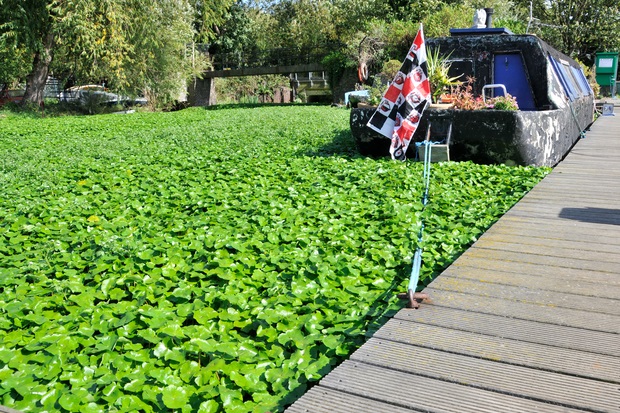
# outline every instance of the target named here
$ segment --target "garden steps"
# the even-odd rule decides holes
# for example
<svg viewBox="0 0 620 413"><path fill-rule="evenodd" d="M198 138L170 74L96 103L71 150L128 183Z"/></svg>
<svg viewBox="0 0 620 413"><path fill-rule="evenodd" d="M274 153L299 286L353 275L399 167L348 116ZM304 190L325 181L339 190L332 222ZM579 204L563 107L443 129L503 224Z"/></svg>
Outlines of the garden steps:
<svg viewBox="0 0 620 413"><path fill-rule="evenodd" d="M554 170L484 234L440 276L424 290L431 296L418 310L402 309L374 333L365 344L287 410L292 413L428 411L433 412L620 412L620 219L620 116L599 118L587 135Z"/></svg>

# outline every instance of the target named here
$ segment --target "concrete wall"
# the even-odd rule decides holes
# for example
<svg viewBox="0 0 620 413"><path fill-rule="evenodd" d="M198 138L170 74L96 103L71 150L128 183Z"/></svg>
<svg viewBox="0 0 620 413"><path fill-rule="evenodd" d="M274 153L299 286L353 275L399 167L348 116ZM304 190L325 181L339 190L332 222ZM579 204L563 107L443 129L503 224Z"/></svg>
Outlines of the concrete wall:
<svg viewBox="0 0 620 413"><path fill-rule="evenodd" d="M201 79L195 78L190 84L188 88L188 103L192 106L210 106L216 104L216 93L215 89L214 78L209 78Z"/></svg>

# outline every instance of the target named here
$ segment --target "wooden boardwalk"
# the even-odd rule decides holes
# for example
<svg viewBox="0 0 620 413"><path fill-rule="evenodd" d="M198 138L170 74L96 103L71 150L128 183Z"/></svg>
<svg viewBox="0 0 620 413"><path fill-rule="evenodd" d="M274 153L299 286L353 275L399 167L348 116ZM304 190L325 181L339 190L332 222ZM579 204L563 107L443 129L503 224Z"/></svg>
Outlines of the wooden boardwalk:
<svg viewBox="0 0 620 413"><path fill-rule="evenodd" d="M432 298L418 310L403 309L374 334L366 344L287 409L287 413L408 412L600 412L620 412L620 114L598 118L587 135L558 166L425 290Z"/></svg>

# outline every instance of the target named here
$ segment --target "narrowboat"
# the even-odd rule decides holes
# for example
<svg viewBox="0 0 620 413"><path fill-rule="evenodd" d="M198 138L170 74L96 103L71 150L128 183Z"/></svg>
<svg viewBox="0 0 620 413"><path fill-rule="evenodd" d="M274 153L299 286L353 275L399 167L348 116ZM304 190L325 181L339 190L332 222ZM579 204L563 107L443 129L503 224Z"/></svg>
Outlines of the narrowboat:
<svg viewBox="0 0 620 413"><path fill-rule="evenodd" d="M470 161L483 164L554 166L561 161L594 120L595 97L579 64L569 57L556 50L535 35L515 35L503 28L451 29L451 36L426 39L427 48L433 51L437 50L450 62L450 75L473 79L473 94L481 96L485 93L501 95L497 86L516 98L519 111L497 110L463 110L428 107L412 140L418 142L425 139L429 119L433 126L452 124L449 145L449 160ZM351 129L361 154L374 156L388 156L390 141L365 126L375 109L361 108L351 110ZM412 143L407 152L408 159L416 156L416 146Z"/></svg>

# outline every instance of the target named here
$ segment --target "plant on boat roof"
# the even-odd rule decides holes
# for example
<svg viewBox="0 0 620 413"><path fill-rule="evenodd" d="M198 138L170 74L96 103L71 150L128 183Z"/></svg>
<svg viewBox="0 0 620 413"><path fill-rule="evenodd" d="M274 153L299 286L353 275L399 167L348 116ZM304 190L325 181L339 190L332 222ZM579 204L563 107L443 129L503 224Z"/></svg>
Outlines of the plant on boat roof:
<svg viewBox="0 0 620 413"><path fill-rule="evenodd" d="M519 110L519 108L515 97L507 93L505 96L498 96L487 100L486 105L486 109L505 110L515 111Z"/></svg>
<svg viewBox="0 0 620 413"><path fill-rule="evenodd" d="M427 63L428 77L431 89L432 101L437 103L441 95L449 92L451 87L460 85L462 82L457 80L462 76L450 77L448 74L451 64L448 60L450 55L444 57L439 55L439 48L434 51L430 51L427 56ZM378 105L381 101L383 95L389 84L385 82L385 79L393 79L397 72L401 63L395 60L390 60L384 64L381 73L373 76L372 86L368 87L370 96L367 102L371 105Z"/></svg>
<svg viewBox="0 0 620 413"><path fill-rule="evenodd" d="M438 103L439 97L443 94L450 91L450 89L457 86L463 83L457 80L463 75L452 77L449 76L449 70L451 66L451 62L448 60L451 54L444 56L440 56L439 49L429 51L427 58L427 63L428 77L430 85L433 103Z"/></svg>
<svg viewBox="0 0 620 413"><path fill-rule="evenodd" d="M503 96L499 96L485 100L480 96L476 96L473 91L473 84L476 78L468 77L466 81L459 84L451 88L451 95L453 99L453 107L457 109L466 110L479 110L483 109L506 110L517 111L519 108L515 97L509 94Z"/></svg>

